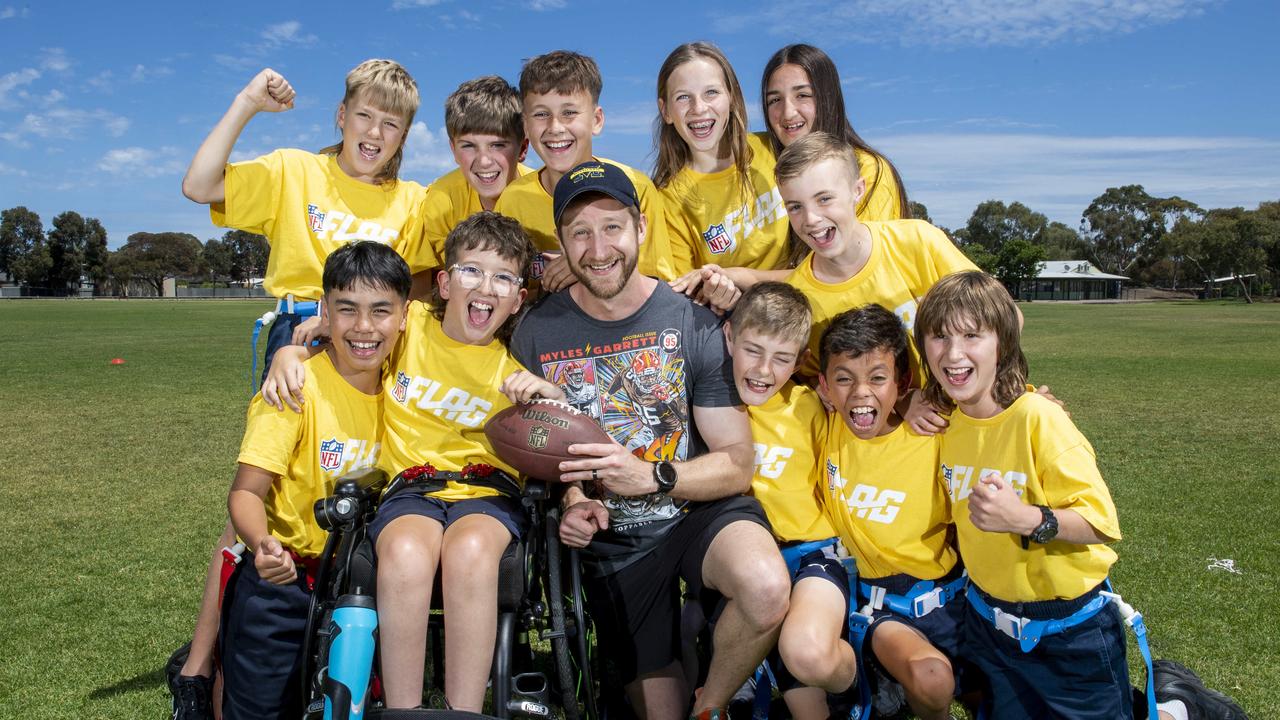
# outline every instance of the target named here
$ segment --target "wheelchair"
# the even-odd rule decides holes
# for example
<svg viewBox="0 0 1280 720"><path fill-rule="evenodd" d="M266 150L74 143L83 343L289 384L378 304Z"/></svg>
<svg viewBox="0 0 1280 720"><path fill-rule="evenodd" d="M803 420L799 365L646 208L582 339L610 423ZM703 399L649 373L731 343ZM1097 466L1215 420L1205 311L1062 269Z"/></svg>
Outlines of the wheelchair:
<svg viewBox="0 0 1280 720"><path fill-rule="evenodd" d="M481 716L449 710L391 710L381 707L376 661L371 675L366 717L497 717L558 717L549 705L555 705L566 720L595 720L603 718L592 627L585 608L577 550L563 548L559 541L559 507L554 495L554 485L530 480L519 491L519 500L531 523L523 539L510 545L499 563L497 638L491 675L491 715ZM306 704L304 719L319 720L323 717L331 648L335 635L333 620L341 596L356 592L376 597L376 570L373 547L366 530L383 495L396 492L406 473L390 481L382 471L368 470L339 478L332 495L315 502L316 521L329 533L319 563L303 649L302 695ZM434 613L429 626L429 687L443 689L442 624Z"/></svg>

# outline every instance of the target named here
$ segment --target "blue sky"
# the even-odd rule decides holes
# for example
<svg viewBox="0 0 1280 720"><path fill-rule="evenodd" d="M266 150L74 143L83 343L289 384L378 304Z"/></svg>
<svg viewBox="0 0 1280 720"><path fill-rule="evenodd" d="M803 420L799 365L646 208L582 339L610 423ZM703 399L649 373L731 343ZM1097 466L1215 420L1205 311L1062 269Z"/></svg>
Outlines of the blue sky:
<svg viewBox="0 0 1280 720"><path fill-rule="evenodd" d="M46 226L65 209L103 220L114 248L136 231L184 231L203 239L220 236L204 209L180 196L180 179L195 149L239 89L263 66L283 72L300 94L293 112L255 117L241 138L232 159L248 158L284 145L318 149L336 138L333 117L346 71L367 57L394 57L418 79L424 102L410 135L404 176L425 183L453 167L442 126L444 97L462 80L497 73L515 82L522 59L561 47L595 56L604 74L606 125L596 153L649 170L656 71L666 54L682 41L711 40L726 50L744 86L754 129L763 129L758 99L761 68L774 49L792 42L810 42L828 51L839 65L854 128L898 165L912 198L925 203L938 224L960 227L981 200L1018 201L1074 227L1087 203L1109 186L1139 182L1154 194L1179 195L1207 207L1246 206L1280 198L1280 52L1274 36L1280 25L1280 3L1201 0L883 0L704 3L643 2L627 4L578 0L380 0L369 2L113 3L87 12L84 2L0 2L0 209L24 204L39 213Z"/></svg>

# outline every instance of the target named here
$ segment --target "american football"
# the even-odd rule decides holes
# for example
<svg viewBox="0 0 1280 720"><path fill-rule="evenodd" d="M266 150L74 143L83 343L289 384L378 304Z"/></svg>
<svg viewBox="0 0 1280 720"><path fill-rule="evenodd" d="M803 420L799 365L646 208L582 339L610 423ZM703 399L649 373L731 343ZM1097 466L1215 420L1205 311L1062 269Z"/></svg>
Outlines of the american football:
<svg viewBox="0 0 1280 720"><path fill-rule="evenodd" d="M503 410L491 418L485 426L485 433L498 457L525 475L545 481L559 481L559 462L580 458L567 452L569 445L580 443L607 443L612 441L590 416L564 403L552 400L538 399L528 404L514 405Z"/></svg>

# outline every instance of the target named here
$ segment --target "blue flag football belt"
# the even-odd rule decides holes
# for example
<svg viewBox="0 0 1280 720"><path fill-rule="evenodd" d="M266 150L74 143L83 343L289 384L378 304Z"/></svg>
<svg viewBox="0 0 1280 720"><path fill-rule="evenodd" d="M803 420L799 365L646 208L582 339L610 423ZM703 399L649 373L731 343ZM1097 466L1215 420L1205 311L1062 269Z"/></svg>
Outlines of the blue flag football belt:
<svg viewBox="0 0 1280 720"><path fill-rule="evenodd" d="M254 321L254 325L251 337L251 370L248 378L251 392L257 392L257 374L258 343L261 331L264 326L269 326L279 317L288 314L297 315L301 317L311 317L319 314L319 303L315 301L296 301L291 294L278 300L275 311L269 311ZM264 364L268 363L270 359L264 359Z"/></svg>
<svg viewBox="0 0 1280 720"><path fill-rule="evenodd" d="M1059 633L1085 622L1094 616L1110 603L1115 604L1125 622L1133 631L1145 664L1147 673L1146 694L1148 706L1148 718L1158 718L1151 656L1145 623L1141 614L1125 602L1120 595L1111 591L1109 578L1105 583L1106 590L1099 591L1098 595L1069 616L1060 619L1036 620L1015 615L989 605L975 586L969 585L967 597L971 607L983 618L998 630L1019 643L1022 652L1030 652L1045 637Z"/></svg>

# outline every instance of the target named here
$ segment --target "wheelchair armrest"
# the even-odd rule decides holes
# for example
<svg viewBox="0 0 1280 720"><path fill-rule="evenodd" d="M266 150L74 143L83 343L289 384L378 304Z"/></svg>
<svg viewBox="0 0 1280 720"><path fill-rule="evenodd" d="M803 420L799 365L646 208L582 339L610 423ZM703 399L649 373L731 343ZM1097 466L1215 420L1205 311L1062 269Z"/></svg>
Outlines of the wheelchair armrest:
<svg viewBox="0 0 1280 720"><path fill-rule="evenodd" d="M541 480L527 479L524 484L522 491L522 496L533 500L545 500L549 498L551 494L551 488L549 483Z"/></svg>

